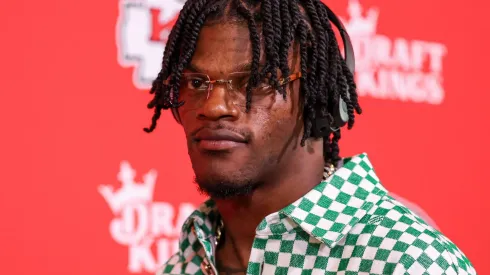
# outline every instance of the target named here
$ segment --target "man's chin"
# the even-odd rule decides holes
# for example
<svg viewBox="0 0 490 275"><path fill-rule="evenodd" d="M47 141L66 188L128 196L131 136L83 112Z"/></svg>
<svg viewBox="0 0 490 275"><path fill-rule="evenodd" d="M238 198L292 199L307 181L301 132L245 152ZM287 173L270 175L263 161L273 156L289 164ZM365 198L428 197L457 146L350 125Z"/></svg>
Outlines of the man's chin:
<svg viewBox="0 0 490 275"><path fill-rule="evenodd" d="M248 196L252 194L254 189L260 184L245 180L241 181L233 180L233 181L221 179L201 179L196 177L195 181L198 187L199 192L203 194L207 195L215 199L227 199L231 198L238 197Z"/></svg>

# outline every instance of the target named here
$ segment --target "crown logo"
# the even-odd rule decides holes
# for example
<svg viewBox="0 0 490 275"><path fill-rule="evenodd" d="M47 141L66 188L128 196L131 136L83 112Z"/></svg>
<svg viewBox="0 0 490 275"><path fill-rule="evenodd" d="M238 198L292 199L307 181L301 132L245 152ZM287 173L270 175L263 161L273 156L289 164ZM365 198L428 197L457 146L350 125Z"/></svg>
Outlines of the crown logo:
<svg viewBox="0 0 490 275"><path fill-rule="evenodd" d="M363 15L363 8L359 1L360 0L350 0L347 9L350 19L351 20L347 20L341 17L342 22L344 23L347 30L350 35L354 37L359 36L371 36L376 34L377 24L378 19L379 15L379 10L376 8L371 8L366 12L366 16Z"/></svg>
<svg viewBox="0 0 490 275"><path fill-rule="evenodd" d="M98 188L99 193L101 194L109 205L114 214L118 214L127 205L138 203L147 203L152 202L154 187L156 182L157 174L156 170L151 170L143 176L143 183L136 183L135 180L136 172L127 161L122 161L120 165L120 170L117 176L118 180L122 183L122 187L115 192L112 185L100 185Z"/></svg>

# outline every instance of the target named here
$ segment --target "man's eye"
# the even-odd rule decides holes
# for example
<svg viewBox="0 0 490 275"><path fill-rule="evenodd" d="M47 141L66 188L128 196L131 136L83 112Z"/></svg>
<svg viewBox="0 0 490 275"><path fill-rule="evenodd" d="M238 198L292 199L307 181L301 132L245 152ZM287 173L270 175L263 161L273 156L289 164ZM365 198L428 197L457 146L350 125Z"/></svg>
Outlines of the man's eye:
<svg viewBox="0 0 490 275"><path fill-rule="evenodd" d="M263 78L259 84L259 86L265 87L266 86L271 86L271 83L269 78Z"/></svg>
<svg viewBox="0 0 490 275"><path fill-rule="evenodd" d="M259 83L257 87L259 87L263 89L268 88L272 87L271 86L270 81L268 78L263 78L265 79L262 79L260 83Z"/></svg>
<svg viewBox="0 0 490 275"><path fill-rule="evenodd" d="M196 89L201 90L199 89L204 89L206 88L205 81L201 79L197 78L192 78L194 79L188 79L187 83L187 87L190 89Z"/></svg>
<svg viewBox="0 0 490 275"><path fill-rule="evenodd" d="M198 88L202 86L202 81L200 80L192 80L191 84L194 88Z"/></svg>

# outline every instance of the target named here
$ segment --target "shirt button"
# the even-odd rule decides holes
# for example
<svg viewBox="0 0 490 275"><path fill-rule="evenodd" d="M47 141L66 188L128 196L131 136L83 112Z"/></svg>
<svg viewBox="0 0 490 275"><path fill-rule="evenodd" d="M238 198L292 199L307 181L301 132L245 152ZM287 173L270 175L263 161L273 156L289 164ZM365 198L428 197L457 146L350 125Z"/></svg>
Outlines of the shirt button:
<svg viewBox="0 0 490 275"><path fill-rule="evenodd" d="M205 261L203 261L201 265L201 268L204 274L207 275L214 275L214 273L213 269L211 265Z"/></svg>

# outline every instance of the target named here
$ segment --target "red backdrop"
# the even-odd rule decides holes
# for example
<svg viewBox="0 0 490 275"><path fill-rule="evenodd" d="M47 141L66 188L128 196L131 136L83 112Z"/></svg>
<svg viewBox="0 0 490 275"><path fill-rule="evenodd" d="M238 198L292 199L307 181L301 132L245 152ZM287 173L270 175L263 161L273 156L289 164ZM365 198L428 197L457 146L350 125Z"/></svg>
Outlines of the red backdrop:
<svg viewBox="0 0 490 275"><path fill-rule="evenodd" d="M148 82L158 69L166 35L181 4L178 0L46 1L0 1L1 59L0 82L2 181L0 196L0 258L2 274L150 274L174 250L181 222L203 198L196 191L192 183L193 173L187 156L183 133L168 113L164 114L155 133L148 135L141 130L150 123L151 112L144 108L150 97L147 93ZM358 83L364 113L353 130L344 133L341 145L343 156L368 152L384 185L428 218L466 253L480 274L490 274L488 262L490 240L487 223L489 207L488 196L487 157L490 153L486 104L490 98L486 89L490 25L487 21L488 1L461 2L440 0L425 1L341 0L329 4L344 20L352 34L358 58Z"/></svg>

